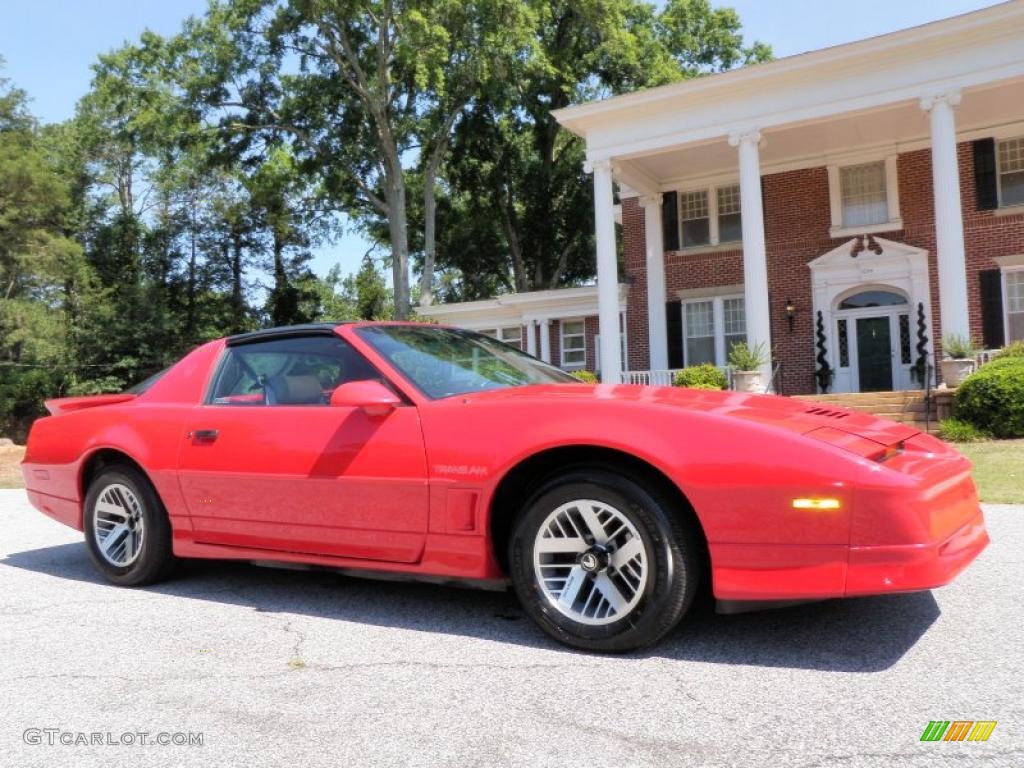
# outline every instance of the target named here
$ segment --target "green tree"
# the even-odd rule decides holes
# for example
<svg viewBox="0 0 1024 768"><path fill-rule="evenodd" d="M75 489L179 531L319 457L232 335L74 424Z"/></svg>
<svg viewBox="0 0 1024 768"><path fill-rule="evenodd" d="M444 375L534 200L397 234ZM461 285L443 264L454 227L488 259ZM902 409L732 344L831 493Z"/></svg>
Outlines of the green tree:
<svg viewBox="0 0 1024 768"><path fill-rule="evenodd" d="M65 363L69 321L79 294L89 280L89 272L82 257L82 250L71 236L71 201L67 187L48 158L37 125L27 111L25 93L0 78L0 433L8 432L20 438L38 412L42 397L60 388L60 369Z"/></svg>
<svg viewBox="0 0 1024 768"><path fill-rule="evenodd" d="M560 129L551 112L569 105L771 58L770 48L759 42L745 47L738 15L730 8L712 8L708 0L671 0L660 10L637 0L528 0L535 11L537 44L527 77L517 82L490 82L487 98L478 100L454 128L454 145L443 172L449 183L437 266L451 277L443 284L446 297L471 299L491 294L497 285L521 292L571 284L593 277L592 204L592 186L582 170L584 147L580 140Z"/></svg>
<svg viewBox="0 0 1024 768"><path fill-rule="evenodd" d="M222 126L237 133L262 136L288 134L296 156L342 210L380 217L386 224L394 287L396 317L408 317L410 305L408 188L410 173L422 173L429 232L424 236L432 253L434 181L448 145L453 124L486 79L511 72L530 44L529 6L515 0L427 0L396 2L389 0L232 0L214 5L204 22L191 25L186 32L192 43L192 60L180 70L190 74L191 89L198 100L220 113ZM425 271L432 271L432 259L426 260Z"/></svg>

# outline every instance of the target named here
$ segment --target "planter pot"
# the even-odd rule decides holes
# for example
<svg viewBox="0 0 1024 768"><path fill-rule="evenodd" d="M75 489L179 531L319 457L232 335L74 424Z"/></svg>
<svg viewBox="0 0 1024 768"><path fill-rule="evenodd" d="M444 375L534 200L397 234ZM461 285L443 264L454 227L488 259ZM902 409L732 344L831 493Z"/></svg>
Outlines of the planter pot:
<svg viewBox="0 0 1024 768"><path fill-rule="evenodd" d="M974 372L975 368L975 361L972 359L944 359L939 362L943 381L948 388L952 388L958 386L964 378Z"/></svg>
<svg viewBox="0 0 1024 768"><path fill-rule="evenodd" d="M761 380L761 372L757 370L753 371L733 371L732 378L733 389L738 392L759 393L763 391Z"/></svg>

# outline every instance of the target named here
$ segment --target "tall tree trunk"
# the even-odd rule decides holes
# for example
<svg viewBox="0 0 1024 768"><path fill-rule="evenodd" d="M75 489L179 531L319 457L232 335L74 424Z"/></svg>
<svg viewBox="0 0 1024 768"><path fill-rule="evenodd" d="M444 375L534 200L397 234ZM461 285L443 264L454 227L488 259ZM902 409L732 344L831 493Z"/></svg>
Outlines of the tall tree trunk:
<svg viewBox="0 0 1024 768"><path fill-rule="evenodd" d="M399 160L395 151L395 156L389 160L385 183L385 193L388 210L388 220L392 254L393 285L396 320L407 320L410 315L411 306L409 280L408 253L408 235L406 185Z"/></svg>
<svg viewBox="0 0 1024 768"><path fill-rule="evenodd" d="M428 307L433 301L433 279L436 261L436 182L440 167L449 142L449 133L463 105L459 103L452 108L435 137L434 146L424 171L424 259L420 282L420 294L419 305Z"/></svg>

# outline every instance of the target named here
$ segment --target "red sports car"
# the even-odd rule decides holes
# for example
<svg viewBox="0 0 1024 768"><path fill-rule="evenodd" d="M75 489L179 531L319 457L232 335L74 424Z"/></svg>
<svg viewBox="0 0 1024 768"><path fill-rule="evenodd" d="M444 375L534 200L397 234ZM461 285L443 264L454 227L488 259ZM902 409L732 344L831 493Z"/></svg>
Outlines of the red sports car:
<svg viewBox="0 0 1024 768"><path fill-rule="evenodd" d="M726 611L763 604L928 589L950 582L989 542L967 460L947 445L915 429L860 413L771 396L669 388L582 384L561 371L483 335L441 326L404 323L353 323L299 326L259 331L210 342L125 394L58 399L46 403L52 415L34 422L23 467L30 501L46 514L83 532L92 561L106 578L119 585L145 585L167 576L177 558L226 558L332 567L359 573L503 586L510 580L527 613L550 635L577 648L619 652L655 642L676 625L703 584Z"/></svg>

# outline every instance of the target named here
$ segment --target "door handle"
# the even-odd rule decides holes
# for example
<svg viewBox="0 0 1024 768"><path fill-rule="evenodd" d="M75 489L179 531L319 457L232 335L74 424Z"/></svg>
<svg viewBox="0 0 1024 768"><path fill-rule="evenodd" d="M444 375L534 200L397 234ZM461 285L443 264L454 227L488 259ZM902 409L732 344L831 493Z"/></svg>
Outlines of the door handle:
<svg viewBox="0 0 1024 768"><path fill-rule="evenodd" d="M215 429L204 429L202 430L196 430L188 433L187 437L197 442L213 442L219 436L219 431Z"/></svg>

